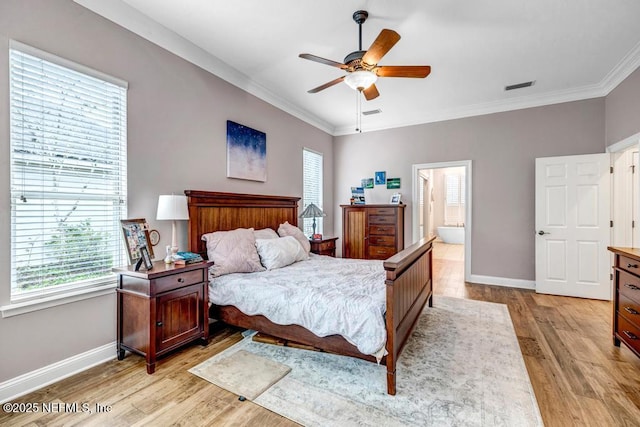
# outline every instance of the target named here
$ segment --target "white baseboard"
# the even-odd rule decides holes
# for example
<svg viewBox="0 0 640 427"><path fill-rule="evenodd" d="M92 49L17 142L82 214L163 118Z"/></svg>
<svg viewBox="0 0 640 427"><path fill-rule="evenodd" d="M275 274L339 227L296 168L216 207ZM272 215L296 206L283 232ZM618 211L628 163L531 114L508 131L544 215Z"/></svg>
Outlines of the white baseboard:
<svg viewBox="0 0 640 427"><path fill-rule="evenodd" d="M478 275L471 274L467 281L471 283L490 285L495 285L499 286L526 289L535 290L535 281L524 280L520 279L514 279L499 277L488 276Z"/></svg>
<svg viewBox="0 0 640 427"><path fill-rule="evenodd" d="M80 372L99 364L116 358L116 341L104 345L33 371L27 373L1 383L0 384L0 403L6 402Z"/></svg>

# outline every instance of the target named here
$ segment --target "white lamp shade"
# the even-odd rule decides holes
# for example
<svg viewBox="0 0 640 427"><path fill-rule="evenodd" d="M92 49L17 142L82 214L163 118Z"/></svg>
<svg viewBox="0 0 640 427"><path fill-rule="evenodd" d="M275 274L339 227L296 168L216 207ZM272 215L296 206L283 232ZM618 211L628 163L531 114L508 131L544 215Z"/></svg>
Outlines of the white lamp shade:
<svg viewBox="0 0 640 427"><path fill-rule="evenodd" d="M344 81L350 87L355 90L364 90L366 89L376 82L377 78L376 74L370 71L364 70L360 70L349 73L345 76Z"/></svg>
<svg viewBox="0 0 640 427"><path fill-rule="evenodd" d="M186 196L178 195L159 195L157 214L156 220L188 220L189 216Z"/></svg>

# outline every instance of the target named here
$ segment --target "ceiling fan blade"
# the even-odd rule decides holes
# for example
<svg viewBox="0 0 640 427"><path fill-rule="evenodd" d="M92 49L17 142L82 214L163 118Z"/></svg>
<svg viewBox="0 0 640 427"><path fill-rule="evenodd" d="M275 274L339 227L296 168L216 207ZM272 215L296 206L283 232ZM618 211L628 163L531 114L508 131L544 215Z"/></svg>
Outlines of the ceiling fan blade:
<svg viewBox="0 0 640 427"><path fill-rule="evenodd" d="M344 76L342 76L338 78L322 85L308 91L308 93L316 93L330 87L339 83L343 81L344 80Z"/></svg>
<svg viewBox="0 0 640 427"><path fill-rule="evenodd" d="M367 101L377 98L380 95L375 84L372 84L372 85L362 91Z"/></svg>
<svg viewBox="0 0 640 427"><path fill-rule="evenodd" d="M298 57L305 59L320 63L327 65L336 67L342 69L347 69L347 65L342 63L316 56L311 54L303 53L298 55L300 56Z"/></svg>
<svg viewBox="0 0 640 427"><path fill-rule="evenodd" d="M389 29L383 29L362 58L362 61L369 65L376 65L380 60L401 38L397 32Z"/></svg>
<svg viewBox="0 0 640 427"><path fill-rule="evenodd" d="M378 77L396 77L419 78L425 78L430 74L431 70L431 66L382 66L374 68L374 71Z"/></svg>

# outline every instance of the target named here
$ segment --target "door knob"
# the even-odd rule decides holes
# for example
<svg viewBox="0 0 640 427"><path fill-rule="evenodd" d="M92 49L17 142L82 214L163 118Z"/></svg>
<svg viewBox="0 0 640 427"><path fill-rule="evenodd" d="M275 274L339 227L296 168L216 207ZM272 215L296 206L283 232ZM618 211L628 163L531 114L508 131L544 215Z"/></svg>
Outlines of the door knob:
<svg viewBox="0 0 640 427"><path fill-rule="evenodd" d="M538 235L543 236L541 235L549 234L550 234L550 233L540 230L538 233Z"/></svg>

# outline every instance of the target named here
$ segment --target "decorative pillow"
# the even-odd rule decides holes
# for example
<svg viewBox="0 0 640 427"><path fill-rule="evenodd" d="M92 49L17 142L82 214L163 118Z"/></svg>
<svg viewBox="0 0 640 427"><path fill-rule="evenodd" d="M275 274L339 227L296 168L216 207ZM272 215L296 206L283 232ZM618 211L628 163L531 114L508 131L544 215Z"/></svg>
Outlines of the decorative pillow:
<svg viewBox="0 0 640 427"><path fill-rule="evenodd" d="M286 220L286 222L280 225L278 229L278 233L281 237L290 236L294 237L301 245L307 254L308 255L310 251L310 244L308 239L299 228L290 224Z"/></svg>
<svg viewBox="0 0 640 427"><path fill-rule="evenodd" d="M284 267L299 261L308 259L308 255L297 240L292 236L287 236L277 239L256 239L256 245L259 256L263 266L268 270Z"/></svg>
<svg viewBox="0 0 640 427"><path fill-rule="evenodd" d="M240 228L232 231L223 231L206 234L202 236L202 240L206 241L208 259L215 262L211 269L212 275L215 277L238 272L255 272L264 270L256 250L254 232L253 228L247 229Z"/></svg>
<svg viewBox="0 0 640 427"><path fill-rule="evenodd" d="M280 237L278 235L273 229L269 228L263 228L265 229L255 230L254 233L255 239L276 239Z"/></svg>

